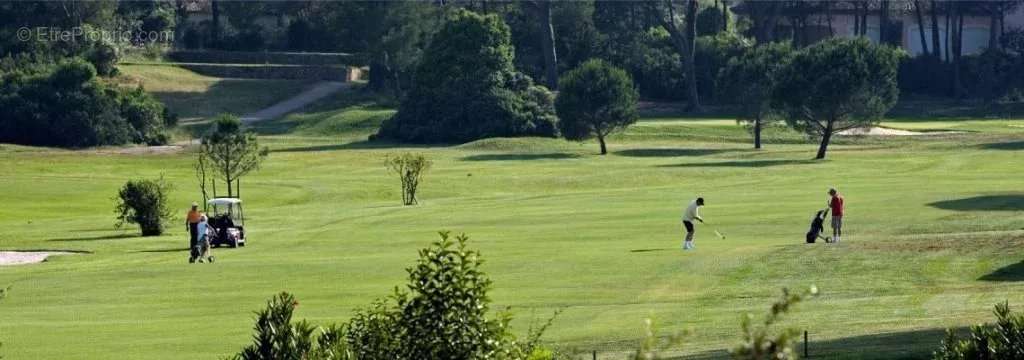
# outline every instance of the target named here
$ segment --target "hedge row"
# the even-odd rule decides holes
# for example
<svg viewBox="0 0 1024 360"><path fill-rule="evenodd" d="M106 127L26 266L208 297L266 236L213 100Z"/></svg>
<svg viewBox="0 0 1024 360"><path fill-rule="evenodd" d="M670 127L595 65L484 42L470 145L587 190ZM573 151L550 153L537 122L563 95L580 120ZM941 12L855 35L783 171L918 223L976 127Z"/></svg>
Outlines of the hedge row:
<svg viewBox="0 0 1024 360"><path fill-rule="evenodd" d="M238 64L278 64L301 65L315 65L319 66L330 65L340 65L365 66L364 61L360 55L343 53L312 53L290 52L254 52L207 50L201 51L179 50L168 53L169 58L178 62L193 63Z"/></svg>

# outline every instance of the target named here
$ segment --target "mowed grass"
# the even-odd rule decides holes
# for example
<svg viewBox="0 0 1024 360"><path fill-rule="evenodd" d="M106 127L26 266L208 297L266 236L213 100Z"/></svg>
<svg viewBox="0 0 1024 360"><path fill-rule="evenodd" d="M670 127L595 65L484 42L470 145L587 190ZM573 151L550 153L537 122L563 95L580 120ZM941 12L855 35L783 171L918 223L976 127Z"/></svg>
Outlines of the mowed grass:
<svg viewBox="0 0 1024 360"><path fill-rule="evenodd" d="M240 249L216 249L217 264L188 265L182 215L199 194L191 169L192 154L114 155L9 146L0 146L0 199L0 249L81 249L91 254L58 256L43 264L0 268L0 284L13 286L9 296L0 303L0 354L13 359L180 358L223 358L250 342L252 313L277 291L293 291L301 302L296 316L320 324L344 321L357 309L405 284L405 269L441 229L467 234L486 259L484 269L493 280L493 310L511 308L519 333L562 308L545 338L553 345L622 359L642 335L644 318L653 318L664 335L684 328L694 331L674 353L716 358L738 341L742 313L763 314L785 286L794 290L816 284L822 295L798 306L784 324L811 332L812 354L830 358L923 358L938 345L944 327L960 327L991 319L991 305L1006 300L1019 309L1024 302L1024 190L1022 186L1024 121L1008 119L936 121L933 128L898 120L889 126L957 130L961 133L922 137L838 139L826 161L810 161L816 148L800 135L778 127L768 130L766 150L752 151L747 132L729 119L646 119L610 141L610 155L598 157L596 144L546 139L493 139L455 146L414 147L364 141L389 109L350 93L347 98L321 103L308 112L258 126L272 152L262 168L242 181L250 245ZM113 196L126 179L162 176L176 186L170 198L176 214L164 237L139 238L136 229L113 230ZM842 245L802 244L813 211L825 206L827 187L837 185L847 198L846 234ZM420 189L420 206L399 207L398 181L382 166L385 155L406 151L423 153L435 162ZM700 194L708 200L704 213L711 225L698 225L697 251L681 252L680 213L685 204ZM715 238L713 228L727 236Z"/></svg>

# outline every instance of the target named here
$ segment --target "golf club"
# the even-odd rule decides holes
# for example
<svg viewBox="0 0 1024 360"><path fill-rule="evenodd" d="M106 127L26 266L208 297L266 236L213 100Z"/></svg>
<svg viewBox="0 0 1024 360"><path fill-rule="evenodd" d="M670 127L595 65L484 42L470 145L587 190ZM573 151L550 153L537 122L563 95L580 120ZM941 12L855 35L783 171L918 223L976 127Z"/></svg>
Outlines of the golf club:
<svg viewBox="0 0 1024 360"><path fill-rule="evenodd" d="M725 237L721 232L716 229L715 228L714 233L721 239L725 239Z"/></svg>

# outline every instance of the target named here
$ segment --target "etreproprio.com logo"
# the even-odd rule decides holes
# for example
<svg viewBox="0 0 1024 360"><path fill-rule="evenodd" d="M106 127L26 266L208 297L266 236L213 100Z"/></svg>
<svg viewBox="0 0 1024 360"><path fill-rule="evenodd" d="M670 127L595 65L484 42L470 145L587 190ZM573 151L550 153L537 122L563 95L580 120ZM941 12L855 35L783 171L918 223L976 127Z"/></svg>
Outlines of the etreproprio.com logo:
<svg viewBox="0 0 1024 360"><path fill-rule="evenodd" d="M66 28L48 27L22 27L17 30L17 38L21 41L54 42L69 42L82 41L95 42L99 41L120 42L171 42L174 38L174 32L169 30L161 31L117 30L107 30L79 27Z"/></svg>

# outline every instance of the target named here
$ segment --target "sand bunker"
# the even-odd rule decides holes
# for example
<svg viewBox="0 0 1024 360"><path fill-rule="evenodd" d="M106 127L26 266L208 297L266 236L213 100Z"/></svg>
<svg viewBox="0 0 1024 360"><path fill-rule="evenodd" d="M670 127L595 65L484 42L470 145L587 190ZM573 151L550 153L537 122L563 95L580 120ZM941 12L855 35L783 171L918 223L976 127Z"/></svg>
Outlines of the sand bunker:
<svg viewBox="0 0 1024 360"><path fill-rule="evenodd" d="M868 127L866 128L856 128L842 131L838 133L839 135L856 136L912 136L931 135L954 134L960 132L954 131L945 131L923 132L896 129L880 127Z"/></svg>
<svg viewBox="0 0 1024 360"><path fill-rule="evenodd" d="M57 255L61 255L74 254L74 252L62 251L0 251L0 266L18 265L31 264L43 262L50 256Z"/></svg>

